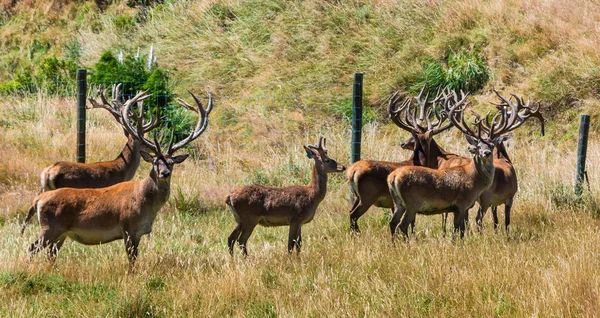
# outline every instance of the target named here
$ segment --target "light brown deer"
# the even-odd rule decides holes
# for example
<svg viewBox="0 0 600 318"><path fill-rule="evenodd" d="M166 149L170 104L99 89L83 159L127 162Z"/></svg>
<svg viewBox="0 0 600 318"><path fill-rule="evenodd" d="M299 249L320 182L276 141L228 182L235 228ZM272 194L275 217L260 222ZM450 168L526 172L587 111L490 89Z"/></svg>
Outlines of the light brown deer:
<svg viewBox="0 0 600 318"><path fill-rule="evenodd" d="M400 97L397 92L390 98L388 112L390 118L398 127L409 132L412 136L402 143L402 148L413 150L413 154L407 160L399 162L368 160L360 160L350 166L347 171L347 177L352 189L354 198L350 213L350 227L353 232L360 233L357 221L372 205L393 209L393 202L387 184L387 178L390 173L401 166L426 166L437 169L441 162L452 161L458 156L445 151L433 140L434 136L452 127L451 123L445 123L446 118L438 113L435 109L440 102L445 103L451 102L447 97L447 93L440 92L432 101L428 100L430 95L423 96L425 88L415 98L417 105L413 105L411 97L400 104ZM437 122L432 122L430 118L432 114L436 116ZM417 120L417 110L420 114ZM426 126L422 125L426 120Z"/></svg>
<svg viewBox="0 0 600 318"><path fill-rule="evenodd" d="M49 245L48 255L53 262L64 241L67 237L86 245L102 244L123 238L125 244L131 272L136 259L141 236L150 233L157 214L167 201L170 194L170 178L175 164L181 163L187 158L188 154L174 156L174 153L201 135L207 128L209 114L213 106L210 94L208 106L205 110L199 100L192 94L197 104L197 109L180 100L181 105L198 113L199 117L197 124L190 135L173 145L172 137L166 152L162 151L155 134L154 143L144 138L141 122L143 121L143 110L140 106L140 114L137 119L137 130L131 125L129 117L129 107L149 96L141 92L126 103L122 109L123 125L128 133L152 150L154 155L141 151L142 158L153 165L149 175L144 180L123 182L106 188L86 189L63 188L39 194L35 199L22 228L22 234L30 218L37 212L41 228L40 236L28 249L31 256Z"/></svg>
<svg viewBox="0 0 600 318"><path fill-rule="evenodd" d="M110 186L125 181L131 180L135 174L139 165L141 156L140 150L150 151L144 147L142 143L124 129L125 135L128 139L122 151L115 159L111 161L92 163L62 162L58 162L44 169L41 175L41 192L67 187L72 188L101 188ZM101 103L89 98L91 105L87 108L102 108L108 110L118 123L122 124L121 110L123 106L120 93L120 85L113 86L112 100L112 104L106 99L104 89L100 90ZM142 130L144 134L155 128L159 122L157 118L153 117L151 121L144 126Z"/></svg>
<svg viewBox="0 0 600 318"><path fill-rule="evenodd" d="M491 206L494 225L494 229L497 229L498 225L497 207L503 203L505 206L505 228L507 235L509 232L511 207L512 207L514 197L518 189L518 185L517 176L511 160L508 155L505 147L503 143L509 136L502 136L505 138L498 138L496 144L494 155L495 176L491 186L480 195L479 201L479 207L476 219L477 225L480 231L482 227L482 220L489 207ZM495 105L499 108L504 108L512 110L516 109L519 114L517 118L519 121L518 125L523 124L528 118L533 117L539 119L541 123L541 133L543 137L545 132L543 115L539 112L540 107L539 102L534 110L530 105L530 100L526 103L520 98L513 94L508 99L495 92L501 102ZM483 127L486 131L490 131L492 127L487 126L486 122L482 121ZM516 105L511 102L512 98L516 100Z"/></svg>
<svg viewBox="0 0 600 318"><path fill-rule="evenodd" d="M309 184L305 186L271 187L259 185L250 185L234 190L226 199L226 203L231 209L237 224L228 239L229 252L233 256L233 249L236 241L241 248L243 255L247 257L247 241L257 224L268 227L277 226L290 226L288 241L288 252L292 254L294 247L299 254L302 242L301 231L302 224L312 221L318 206L325 197L327 189L328 173L341 172L346 168L329 157L325 148L326 140L321 136L317 146L303 146L308 157L314 159L314 165L312 171L312 178Z"/></svg>
<svg viewBox="0 0 600 318"><path fill-rule="evenodd" d="M494 149L494 141L502 135L519 127L521 123L514 123L519 118L515 107L508 116L506 110L500 110L488 125L492 130L482 131L482 121L478 121L477 134L465 123L464 112L467 104L464 93L460 102L453 105L449 103L444 104L445 111L452 124L464 134L470 145L469 150L473 155L473 159L469 164L452 168L438 169L433 169L425 167L400 167L390 174L388 178L388 184L395 206L395 211L390 224L390 228L393 238L399 223L404 236L408 237L408 225L413 222L417 213L429 215L447 212L454 212L454 231L459 233L463 239L465 226L464 219L467 211L479 197L492 183L495 171L492 154ZM455 100L459 100L455 93L451 93ZM484 131L487 136L481 136Z"/></svg>

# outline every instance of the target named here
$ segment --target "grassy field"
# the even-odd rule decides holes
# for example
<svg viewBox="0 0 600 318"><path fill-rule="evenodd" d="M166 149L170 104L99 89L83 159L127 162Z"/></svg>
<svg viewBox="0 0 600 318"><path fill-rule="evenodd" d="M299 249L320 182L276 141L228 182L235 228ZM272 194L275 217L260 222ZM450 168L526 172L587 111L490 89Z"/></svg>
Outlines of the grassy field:
<svg viewBox="0 0 600 318"><path fill-rule="evenodd" d="M520 190L513 208L512 234L494 233L488 213L484 234L472 233L458 243L441 236L440 217L417 217L417 235L407 243L391 244L387 212L373 207L360 221L364 233L359 238L349 234L349 189L341 174L330 179L329 191L313 222L304 226L304 248L300 256L286 254L287 228L257 228L249 242L249 259L227 255L226 238L234 226L234 219L224 206L224 197L233 187L261 180L270 184L295 184L308 182L310 165L300 145L314 142L320 132L329 139L330 156L348 165L350 128L340 124L326 125L299 135L283 131L268 138L256 138L244 147L238 147L236 136L224 137L213 126L193 144L192 157L174 170L172 198L158 216L152 235L143 237L136 275L127 275L127 262L122 242L89 247L67 240L53 268L41 254L28 263L26 249L40 231L36 221L19 237L20 224L39 187L39 171L56 160L74 157L75 126L73 100L39 96L34 98L2 100L0 107L3 131L0 137L0 257L0 316L251 316L434 316L596 316L600 298L598 214L600 209L596 199L600 185L595 169L600 159L596 138L591 139L588 160L592 192L577 204L571 194L575 156L575 140L562 138L560 130L549 130L546 137L537 137L536 127L525 128L511 141L508 149L518 172ZM88 161L114 157L126 139L105 111L89 111ZM365 127L364 157L399 160L409 155L397 146L407 135L388 125L371 124ZM450 150L465 154L466 142L454 131L439 137L439 143ZM138 170L138 180L148 174L149 167L146 163Z"/></svg>
<svg viewBox="0 0 600 318"><path fill-rule="evenodd" d="M0 1L0 85L12 79L22 70L36 71L46 57L55 56L91 68L105 49L128 54L154 46L160 67L170 70L174 93L213 91L217 97L208 131L189 147L192 157L174 169L171 198L154 223L154 233L142 239L136 275L127 275L127 260L122 242L89 247L67 240L53 267L40 255L27 262L26 249L40 231L36 220L19 236L20 226L39 188L39 173L52 162L75 159L75 99L43 95L2 96L0 106L0 317L23 316L165 317L178 316L300 317L311 316L425 316L595 317L600 309L599 234L600 149L598 145L600 65L599 4L589 1L531 0L370 1L280 1L274 0L168 1L144 11L118 0L100 9L97 1ZM539 137L539 125L527 123L516 131L508 147L519 178L519 190L513 208L511 233L494 232L488 212L483 233L469 233L462 242L441 236L441 216L417 217L417 233L408 243L391 244L388 212L374 207L358 221L363 233L359 238L349 234L349 188L342 174L330 177L328 192L313 221L303 227L303 250L300 256L287 254L287 228L257 228L249 241L249 259L227 255L226 239L236 224L223 199L235 187L252 183L275 185L305 184L309 181L311 165L301 146L326 136L331 157L348 166L351 130L346 116L350 109L352 72L365 72L365 119L363 153L364 159L403 160L410 155L399 146L408 135L386 120L384 99L393 90L414 91L414 85L426 79L427 65L444 65L454 53L480 57L491 74L472 100L479 111L489 106L495 89L541 100L547 121L546 137ZM127 141L106 111L88 111L88 162L113 159ZM588 162L591 192L585 191L581 202L572 197L578 113L592 114ZM454 130L435 138L447 150L466 155L467 142ZM143 162L135 179L146 177L151 166Z"/></svg>

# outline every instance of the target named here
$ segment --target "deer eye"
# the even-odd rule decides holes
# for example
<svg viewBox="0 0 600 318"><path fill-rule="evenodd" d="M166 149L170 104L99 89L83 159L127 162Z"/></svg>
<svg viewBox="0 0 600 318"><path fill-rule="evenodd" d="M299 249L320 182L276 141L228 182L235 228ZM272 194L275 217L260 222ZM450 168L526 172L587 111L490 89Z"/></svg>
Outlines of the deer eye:
<svg viewBox="0 0 600 318"><path fill-rule="evenodd" d="M329 163L331 160L329 158L325 158L324 161L324 162Z"/></svg>

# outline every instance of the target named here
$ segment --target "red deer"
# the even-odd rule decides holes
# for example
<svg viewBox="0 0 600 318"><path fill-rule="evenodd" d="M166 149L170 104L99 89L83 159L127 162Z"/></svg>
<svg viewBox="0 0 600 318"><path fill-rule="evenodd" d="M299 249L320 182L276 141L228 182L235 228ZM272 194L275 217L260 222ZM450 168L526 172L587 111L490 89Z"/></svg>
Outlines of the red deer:
<svg viewBox="0 0 600 318"><path fill-rule="evenodd" d="M236 221L237 225L228 238L229 253L233 256L233 249L236 242L238 243L244 256L247 256L247 241L257 224L268 227L277 226L289 226L288 252L292 254L294 247L299 254L302 242L301 231L302 224L312 221L318 206L325 197L327 189L328 173L341 172L346 168L329 157L325 148L326 140L321 136L317 146L303 146L308 157L314 159L314 163L312 171L312 178L309 184L305 186L271 187L259 185L250 185L234 190L226 199L226 204L230 207Z"/></svg>
<svg viewBox="0 0 600 318"><path fill-rule="evenodd" d="M465 134L466 138L470 145L469 150L473 155L473 160L466 165L456 167L440 169L434 169L426 167L405 166L397 169L388 176L388 184L395 206L395 211L390 224L390 228L393 238L399 223L404 236L408 237L408 225L413 222L417 213L429 215L447 212L454 212L454 232L460 232L460 238L464 237L464 220L467 210L472 207L482 192L486 190L492 183L495 172L492 155L494 148L494 141L502 135L519 127L520 123L514 123L519 118L515 107L508 116L506 110L500 110L493 118L488 127L493 127L488 131L483 131L488 136L482 136L482 120L478 121L477 134L465 123L464 112L467 105L465 94L462 94L461 102L451 105L445 102L444 107L447 116L455 127ZM457 95L452 92L451 94L455 101L459 101Z"/></svg>
<svg viewBox="0 0 600 318"><path fill-rule="evenodd" d="M135 138L125 130L123 131L128 139L122 151L115 159L111 161L92 163L58 162L44 169L41 175L41 192L67 187L72 188L101 188L110 186L125 181L131 180L135 174L140 162L140 150L149 150L144 148L142 143ZM119 101L120 97L120 86L113 86L112 103L109 103L104 95L105 90L100 90L101 104L90 98L89 100L92 106L87 108L102 108L108 110L115 118L118 123L122 124L121 111L123 104ZM153 118L149 123L144 126L143 133L145 133L156 127L159 124L157 118Z"/></svg>
<svg viewBox="0 0 600 318"><path fill-rule="evenodd" d="M190 135L174 144L172 137L167 149L163 152L155 135L153 143L143 137L143 110L140 106L140 114L137 118L137 130L131 125L129 117L129 107L149 96L141 92L126 103L122 110L123 126L129 134L138 140L154 154L141 151L142 158L153 165L149 175L144 180L123 182L106 188L88 189L63 188L39 194L35 199L23 226L21 234L33 214L37 213L41 228L40 236L28 249L30 256L49 246L48 257L53 262L64 241L68 237L80 243L88 245L102 244L120 239L124 241L132 273L138 250L138 245L142 236L151 232L153 223L158 212L168 200L170 193L170 177L175 164L181 164L189 155L174 155L174 153L201 135L207 128L208 116L212 109L212 99L209 93L209 105L205 110L197 97L192 94L198 106L194 108L180 99L181 105L198 113L199 117L197 124Z"/></svg>
<svg viewBox="0 0 600 318"><path fill-rule="evenodd" d="M513 203L513 199L518 189L517 177L512 162L507 153L503 142L507 137L497 142L494 154L494 159L495 175L491 186L481 194L478 201L480 206L477 213L476 222L480 231L482 226L482 220L489 207L491 207L494 224L494 229L497 229L498 224L497 207L503 203L505 206L505 228L508 235L509 232L511 207ZM539 103L535 109L530 108L530 102L525 103L523 99L513 94L507 100L497 92L496 93L502 103L496 105L497 107L502 108L516 109L519 113L518 118L521 124L530 117L535 117L539 119L541 123L541 134L544 135L544 118L539 112ZM491 126L490 128L482 121L484 130L491 131ZM516 106L511 101L513 96L516 101Z"/></svg>
<svg viewBox="0 0 600 318"><path fill-rule="evenodd" d="M397 162L366 160L360 160L350 166L347 171L347 178L351 186L354 198L350 214L350 228L355 233L360 233L357 221L372 205L393 209L393 202L387 184L387 178L390 173L401 166L427 166L436 169L441 162L450 160L458 156L446 152L440 148L432 137L452 127L451 123L445 123L446 118L438 113L435 109L439 102L447 103L451 100L442 100L447 94L438 94L433 101L428 101L428 94L423 98L424 88L415 99L419 108L419 119L416 118L417 109L412 103L412 99L407 99L398 107L400 98L397 92L390 99L388 112L391 119L398 127L409 132L412 136L401 145L405 149L412 145L413 155L405 161ZM437 122L432 123L429 118L433 113L437 118ZM425 118L427 126L421 125Z"/></svg>

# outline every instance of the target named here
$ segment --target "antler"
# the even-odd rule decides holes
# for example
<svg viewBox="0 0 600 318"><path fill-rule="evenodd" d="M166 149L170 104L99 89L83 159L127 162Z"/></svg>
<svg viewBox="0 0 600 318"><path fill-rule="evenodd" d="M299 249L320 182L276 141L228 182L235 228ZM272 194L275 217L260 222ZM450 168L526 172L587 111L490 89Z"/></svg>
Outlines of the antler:
<svg viewBox="0 0 600 318"><path fill-rule="evenodd" d="M88 109L97 108L102 108L108 110L118 123L124 125L122 113L121 112L124 106L124 104L120 101L122 100L121 89L121 83L112 86L112 103L107 100L106 95L106 88L103 87L98 89L98 94L100 98L101 102L99 102L91 98L88 99L91 104L92 105L87 107ZM140 117L143 118L143 116L138 117L136 114L133 114L133 118L137 123L142 125L142 131L145 133L157 127L159 123L158 116L154 116L150 115L150 121L144 124L143 121L140 121Z"/></svg>
<svg viewBox="0 0 600 318"><path fill-rule="evenodd" d="M476 134L465 121L464 112L468 103L467 101L468 95L461 91L461 98L459 99L457 94L452 91L448 93L448 97L444 106L444 111L446 115L449 119L452 124L458 129L465 134L470 136L474 138L481 138L481 129L482 125L480 120L476 123L478 130Z"/></svg>
<svg viewBox="0 0 600 318"><path fill-rule="evenodd" d="M180 105L186 108L195 112L199 115L198 121L194 129L190 135L184 139L173 145L173 134L169 143L167 154L171 155L192 141L197 138L206 130L208 122L208 116L212 110L213 104L213 99L211 94L207 91L208 99L208 105L206 109L203 106L200 100L190 91L190 93L197 105L197 107L193 107L182 99L177 100Z"/></svg>
<svg viewBox="0 0 600 318"><path fill-rule="evenodd" d="M321 156L322 157L326 156L328 151L325 147L326 147L326 138L323 137L323 136L319 136L319 141L317 145L309 145L308 147L312 149L317 150Z"/></svg>
<svg viewBox="0 0 600 318"><path fill-rule="evenodd" d="M495 91L496 94L501 101L502 102L497 104L493 103L499 109L499 113L495 115L491 125L488 122L486 128L490 130L490 138L494 138L520 127L528 118L535 117L539 119L541 123L541 132L543 136L545 132L544 119L539 110L540 107L538 102L536 109L532 109L530 106L530 99L525 104L523 99L513 94L507 99ZM499 122L495 124L495 117L502 116ZM516 104L511 101L514 97Z"/></svg>
<svg viewBox="0 0 600 318"><path fill-rule="evenodd" d="M137 94L133 97L125 102L121 110L122 122L123 126L127 132L139 141L145 146L156 154L161 154L160 147L158 141L156 140L156 136L154 136L154 143L148 140L144 136L145 131L143 127L148 126L143 124L144 115L143 114L143 100L153 94L149 94L145 95L148 91L142 91ZM134 129L129 118L130 114L130 109L131 105L138 103L139 111L139 115L135 116L134 120L136 121L137 125L136 124L137 129Z"/></svg>
<svg viewBox="0 0 600 318"><path fill-rule="evenodd" d="M412 99L408 98L399 106L399 92L395 92L390 99L388 110L389 117L397 126L412 133L419 133L423 134L429 132L433 135L438 134L452 127L452 123L446 122L447 118L442 114L440 115L436 109L440 102L447 103L449 98L448 89L438 92L433 100L429 101L429 93L428 91L423 99L425 88L424 86L417 97L413 97L416 101L416 106L412 104ZM433 113L438 122L432 122L431 118ZM419 117L416 116L417 108L418 107ZM425 122L426 126L421 125Z"/></svg>

